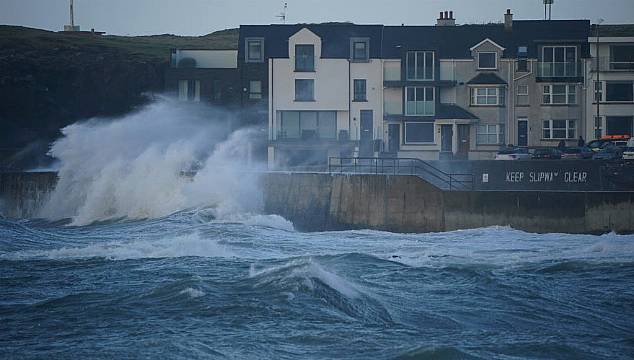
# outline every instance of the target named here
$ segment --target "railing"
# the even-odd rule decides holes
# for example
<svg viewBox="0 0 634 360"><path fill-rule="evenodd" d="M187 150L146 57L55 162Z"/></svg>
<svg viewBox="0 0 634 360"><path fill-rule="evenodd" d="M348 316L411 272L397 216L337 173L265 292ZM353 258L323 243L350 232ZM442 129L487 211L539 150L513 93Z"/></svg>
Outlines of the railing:
<svg viewBox="0 0 634 360"><path fill-rule="evenodd" d="M599 59L595 58L592 59L592 63L591 70L592 72L596 72L597 68L597 62L599 71L604 71L627 72L634 72L634 62L614 61L609 57L600 57Z"/></svg>
<svg viewBox="0 0 634 360"><path fill-rule="evenodd" d="M555 78L578 77L582 76L581 67L581 62L538 62L538 77L549 78Z"/></svg>
<svg viewBox="0 0 634 360"><path fill-rule="evenodd" d="M328 164L328 173L354 174L395 175L407 175L419 177L444 190L457 191L462 191L473 190L474 184L474 177L472 173L448 173L439 169L420 159L408 158L372 158L338 157L330 157Z"/></svg>
<svg viewBox="0 0 634 360"><path fill-rule="evenodd" d="M406 101L406 114L408 115L431 116L435 115L435 101Z"/></svg>
<svg viewBox="0 0 634 360"><path fill-rule="evenodd" d="M400 64L399 62L398 66L387 66L387 63L384 69L384 81L401 81L401 69Z"/></svg>
<svg viewBox="0 0 634 360"><path fill-rule="evenodd" d="M401 115L403 114L402 103L401 101L385 101L384 104L384 113L387 115Z"/></svg>

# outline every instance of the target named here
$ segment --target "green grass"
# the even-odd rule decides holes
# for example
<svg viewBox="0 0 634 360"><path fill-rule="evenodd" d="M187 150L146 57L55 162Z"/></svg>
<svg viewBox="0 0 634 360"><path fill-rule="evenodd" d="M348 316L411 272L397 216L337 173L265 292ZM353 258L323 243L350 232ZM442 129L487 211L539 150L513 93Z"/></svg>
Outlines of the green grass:
<svg viewBox="0 0 634 360"><path fill-rule="evenodd" d="M17 51L38 50L44 50L55 51L59 49L69 50L80 50L89 48L96 49L106 49L121 50L136 56L150 60L164 60L169 57L170 49L176 48L187 49L237 49L238 39L238 29L228 29L197 37L187 36L179 36L168 34L148 36L88 36L54 32L24 27L0 25L0 49L6 50L13 49Z"/></svg>

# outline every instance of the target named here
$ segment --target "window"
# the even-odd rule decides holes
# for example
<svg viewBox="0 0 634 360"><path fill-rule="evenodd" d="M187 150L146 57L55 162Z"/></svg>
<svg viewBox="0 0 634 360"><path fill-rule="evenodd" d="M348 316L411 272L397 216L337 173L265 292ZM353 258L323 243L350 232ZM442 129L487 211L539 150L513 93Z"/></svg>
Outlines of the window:
<svg viewBox="0 0 634 360"><path fill-rule="evenodd" d="M350 57L352 61L358 61L363 62L369 60L369 39L363 38L352 38L351 41L351 55Z"/></svg>
<svg viewBox="0 0 634 360"><path fill-rule="evenodd" d="M299 139L308 140L317 138L324 139L336 139L336 112L332 111L281 111L280 128L278 135L278 139Z"/></svg>
<svg viewBox="0 0 634 360"><path fill-rule="evenodd" d="M487 87L483 88L471 88L471 105L482 106L500 106L504 105L505 101L505 93L504 88L492 87Z"/></svg>
<svg viewBox="0 0 634 360"><path fill-rule="evenodd" d="M476 141L478 145L494 145L503 144L505 140L504 130L505 128L503 124L486 124L484 125L478 125L476 129Z"/></svg>
<svg viewBox="0 0 634 360"><path fill-rule="evenodd" d="M296 79L295 82L295 101L314 101L314 79Z"/></svg>
<svg viewBox="0 0 634 360"><path fill-rule="evenodd" d="M633 116L606 116L606 135L633 135Z"/></svg>
<svg viewBox="0 0 634 360"><path fill-rule="evenodd" d="M517 97L517 105L529 105L529 89L528 85L517 85L517 89L516 93Z"/></svg>
<svg viewBox="0 0 634 360"><path fill-rule="evenodd" d="M258 99L262 99L262 82L260 81L250 81L249 90L249 99L255 100Z"/></svg>
<svg viewBox="0 0 634 360"><path fill-rule="evenodd" d="M543 139L576 139L576 125L575 120L543 120Z"/></svg>
<svg viewBox="0 0 634 360"><path fill-rule="evenodd" d="M542 62L540 75L543 77L574 77L578 75L577 66L577 48L574 46L546 46L542 48Z"/></svg>
<svg viewBox="0 0 634 360"><path fill-rule="evenodd" d="M634 102L634 82L628 81L630 82L606 82L606 101L611 102Z"/></svg>
<svg viewBox="0 0 634 360"><path fill-rule="evenodd" d="M634 45L612 45L610 48L610 70L634 70Z"/></svg>
<svg viewBox="0 0 634 360"><path fill-rule="evenodd" d="M314 45L295 45L295 71L300 72L311 72L315 71Z"/></svg>
<svg viewBox="0 0 634 360"><path fill-rule="evenodd" d="M598 101L599 102L603 101L603 83L599 81L595 81L594 84L594 101L596 102Z"/></svg>
<svg viewBox="0 0 634 360"><path fill-rule="evenodd" d="M544 89L543 98L543 104L576 104L576 85L545 85L543 89Z"/></svg>
<svg viewBox="0 0 634 360"><path fill-rule="evenodd" d="M364 79L355 79L354 82L354 94L353 101L367 101L366 86L366 80Z"/></svg>
<svg viewBox="0 0 634 360"><path fill-rule="evenodd" d="M405 143L434 143L434 123L405 122Z"/></svg>
<svg viewBox="0 0 634 360"><path fill-rule="evenodd" d="M407 53L406 66L407 80L434 80L435 65L434 60L434 52L428 51L412 51Z"/></svg>
<svg viewBox="0 0 634 360"><path fill-rule="evenodd" d="M435 113L435 106L434 87L406 87L406 115L411 116L433 116Z"/></svg>
<svg viewBox="0 0 634 360"><path fill-rule="evenodd" d="M256 63L264 61L264 40L260 38L246 38L246 57L245 62L250 63Z"/></svg>
<svg viewBox="0 0 634 360"><path fill-rule="evenodd" d="M497 69L497 53L493 52L478 52L478 69Z"/></svg>
<svg viewBox="0 0 634 360"><path fill-rule="evenodd" d="M594 119L594 128L595 132L594 133L595 139L599 139L603 136L602 133L603 125L603 121L602 117L598 116L600 117L595 116Z"/></svg>
<svg viewBox="0 0 634 360"><path fill-rule="evenodd" d="M191 101L200 102L200 81L196 80L179 80L179 100L184 101Z"/></svg>

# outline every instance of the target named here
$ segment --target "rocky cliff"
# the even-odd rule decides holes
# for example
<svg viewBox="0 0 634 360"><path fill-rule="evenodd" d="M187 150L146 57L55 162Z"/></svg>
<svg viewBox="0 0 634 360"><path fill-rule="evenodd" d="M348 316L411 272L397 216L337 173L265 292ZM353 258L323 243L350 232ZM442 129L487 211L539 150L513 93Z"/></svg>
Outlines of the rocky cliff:
<svg viewBox="0 0 634 360"><path fill-rule="evenodd" d="M13 26L0 26L0 115L0 167L20 168L34 166L41 162L50 142L59 136L61 128L78 120L95 117L109 117L123 114L146 102L155 93L163 90L165 68L169 65L170 48L235 48L237 44L237 30L224 31L200 37L180 37L171 35L128 37L66 34Z"/></svg>

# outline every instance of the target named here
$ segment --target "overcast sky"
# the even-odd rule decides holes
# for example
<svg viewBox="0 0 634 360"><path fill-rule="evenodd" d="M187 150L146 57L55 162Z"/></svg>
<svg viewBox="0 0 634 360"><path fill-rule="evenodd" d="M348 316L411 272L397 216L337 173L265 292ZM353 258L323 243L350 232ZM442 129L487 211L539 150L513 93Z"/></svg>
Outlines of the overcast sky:
<svg viewBox="0 0 634 360"><path fill-rule="evenodd" d="M275 16L281 12L284 0L75 0L75 22L85 30L92 28L112 34L123 35L140 35L169 33L183 35L199 35L222 29L236 27L242 24L267 24L281 22ZM379 24L398 25L404 23L410 25L432 25L441 10L453 10L458 23L476 23L502 21L505 8L511 8L517 19L543 19L543 0L318 0L288 0L288 23L335 21L350 21L363 24ZM69 21L68 8L69 0L0 0L0 24L20 25L58 31ZM553 19L588 19L594 22L599 18L604 18L606 23L634 23L634 0L555 0Z"/></svg>

